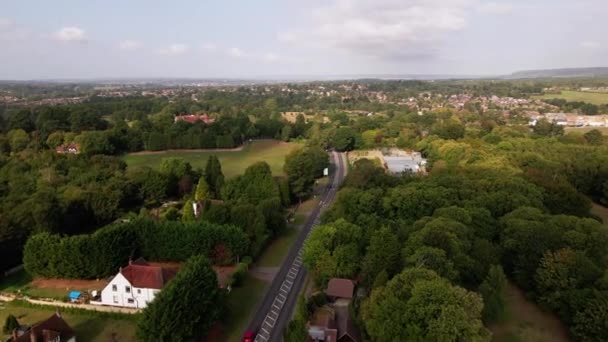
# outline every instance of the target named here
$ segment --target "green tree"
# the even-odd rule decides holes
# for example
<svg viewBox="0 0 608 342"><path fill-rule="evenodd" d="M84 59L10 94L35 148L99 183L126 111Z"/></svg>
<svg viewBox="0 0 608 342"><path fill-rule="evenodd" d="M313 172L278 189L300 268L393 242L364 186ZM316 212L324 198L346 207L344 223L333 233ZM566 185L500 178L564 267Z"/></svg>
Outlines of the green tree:
<svg viewBox="0 0 608 342"><path fill-rule="evenodd" d="M575 315L573 324L571 330L574 337L579 341L589 342L604 341L608 335L608 293L595 291L590 298L586 298L584 307Z"/></svg>
<svg viewBox="0 0 608 342"><path fill-rule="evenodd" d="M481 285L479 291L483 298L484 302L484 306L482 314L485 323L491 323L502 320L504 318L506 306L505 292L507 283L506 277L501 266L497 265L493 265L490 269L487 276Z"/></svg>
<svg viewBox="0 0 608 342"><path fill-rule="evenodd" d="M289 342L297 342L306 341L308 337L308 333L306 329L306 322L299 319L295 319L290 321L284 332L284 341Z"/></svg>
<svg viewBox="0 0 608 342"><path fill-rule="evenodd" d="M137 338L142 341L183 341L190 340L196 337L204 336L220 317L224 309L223 297L220 291L216 275L207 259L201 256L193 256L184 265L177 274L156 297L143 312L137 327Z"/></svg>
<svg viewBox="0 0 608 342"><path fill-rule="evenodd" d="M587 143L591 145L602 145L604 141L604 137L601 131L597 130L598 129L594 129L584 134L584 137Z"/></svg>
<svg viewBox="0 0 608 342"><path fill-rule="evenodd" d="M64 138L63 132L61 131L57 131L52 133L48 136L48 137L46 141L47 145L52 149L54 149L63 144Z"/></svg>
<svg viewBox="0 0 608 342"><path fill-rule="evenodd" d="M4 334L11 334L14 330L19 328L21 326L20 325L17 319L14 315L10 314L6 317L6 318L4 326L3 325L3 330Z"/></svg>
<svg viewBox="0 0 608 342"><path fill-rule="evenodd" d="M210 191L209 186L206 181L204 177L201 177L197 185L195 193L195 200L198 202L204 201L208 199L209 199Z"/></svg>
<svg viewBox="0 0 608 342"><path fill-rule="evenodd" d="M13 129L7 133L7 135L12 152L18 152L24 150L27 146L30 141L29 135L22 129Z"/></svg>
<svg viewBox="0 0 608 342"><path fill-rule="evenodd" d="M349 151L355 148L357 137L355 132L352 128L348 127L339 127L335 132L331 140L331 146L338 151Z"/></svg>
<svg viewBox="0 0 608 342"><path fill-rule="evenodd" d="M362 261L362 276L363 280L366 284L370 284L374 281L378 274L385 270L391 276L397 273L401 266L400 258L401 256L401 247L397 236L388 228L384 227L375 231L371 237L370 243L367 249L365 256Z"/></svg>
<svg viewBox="0 0 608 342"><path fill-rule="evenodd" d="M490 335L483 325L481 319L481 313L483 306L483 301L478 294L453 285L432 271L422 268L416 268L405 270L389 281L385 286L373 289L370 297L363 302L361 309L361 315L366 330L372 341L490 341Z"/></svg>
<svg viewBox="0 0 608 342"><path fill-rule="evenodd" d="M210 191L214 198L219 198L221 194L221 189L224 183L224 174L223 176L221 165L218 159L215 155L210 155L205 166L204 178L209 186Z"/></svg>
<svg viewBox="0 0 608 342"><path fill-rule="evenodd" d="M181 212L181 221L185 223L192 222L196 220L195 214L194 216L193 202L189 200L185 201L185 202Z"/></svg>

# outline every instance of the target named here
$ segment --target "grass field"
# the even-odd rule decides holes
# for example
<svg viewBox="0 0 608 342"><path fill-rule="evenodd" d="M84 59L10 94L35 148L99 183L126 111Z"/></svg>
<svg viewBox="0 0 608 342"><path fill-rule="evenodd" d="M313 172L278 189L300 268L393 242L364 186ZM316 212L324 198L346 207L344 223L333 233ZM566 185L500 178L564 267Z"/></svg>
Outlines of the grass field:
<svg viewBox="0 0 608 342"><path fill-rule="evenodd" d="M265 293L265 289L268 284L264 281L248 276L247 275L242 287L234 288L228 297L229 316L223 328L224 334L222 341L237 342L241 340L249 322L250 316L253 312L257 304Z"/></svg>
<svg viewBox="0 0 608 342"><path fill-rule="evenodd" d="M507 310L505 320L501 323L490 325L489 328L493 334L492 341L499 342L525 342L529 341L542 342L566 342L570 340L565 327L562 323L554 314L547 312L541 310L537 305L526 298L521 290L509 281L506 291Z"/></svg>
<svg viewBox="0 0 608 342"><path fill-rule="evenodd" d="M129 167L148 166L153 168L157 168L163 159L173 157L183 158L191 164L193 168L204 168L208 157L215 154L219 159L222 165L222 170L226 178L230 178L241 174L247 167L256 162L261 161L267 162L271 168L273 175L279 175L283 174L283 167L285 156L290 152L300 146L298 143L288 143L272 140L258 140L246 145L242 150L234 151L187 151L189 150L130 154L124 156L125 161Z"/></svg>
<svg viewBox="0 0 608 342"><path fill-rule="evenodd" d="M561 94L545 94L541 96L535 96L532 98L539 99L552 99L557 98L564 99L571 102L576 101L581 101L597 105L608 104L608 93L595 93L591 92L571 91L562 91Z"/></svg>
<svg viewBox="0 0 608 342"><path fill-rule="evenodd" d="M111 318L101 317L95 314L84 314L68 312L63 312L62 316L65 320L74 330L78 341L135 341L135 334L136 324L134 320L123 320ZM55 313L55 308L50 306L47 308L23 306L17 302L0 303L0 322L4 323L8 314L13 314L22 325L32 325L48 318Z"/></svg>
<svg viewBox="0 0 608 342"><path fill-rule="evenodd" d="M576 132L582 134L586 133L592 130L597 130L601 132L605 135L608 135L608 127L565 127L565 132Z"/></svg>

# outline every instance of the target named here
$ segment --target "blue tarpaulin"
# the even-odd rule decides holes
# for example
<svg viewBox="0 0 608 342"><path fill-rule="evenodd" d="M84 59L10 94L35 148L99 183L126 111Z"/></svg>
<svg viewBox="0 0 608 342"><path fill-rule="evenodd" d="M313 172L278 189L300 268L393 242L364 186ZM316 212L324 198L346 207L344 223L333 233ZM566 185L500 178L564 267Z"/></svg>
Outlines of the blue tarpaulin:
<svg viewBox="0 0 608 342"><path fill-rule="evenodd" d="M69 294L69 298L73 300L74 300L78 299L81 295L81 292L77 291L71 291Z"/></svg>

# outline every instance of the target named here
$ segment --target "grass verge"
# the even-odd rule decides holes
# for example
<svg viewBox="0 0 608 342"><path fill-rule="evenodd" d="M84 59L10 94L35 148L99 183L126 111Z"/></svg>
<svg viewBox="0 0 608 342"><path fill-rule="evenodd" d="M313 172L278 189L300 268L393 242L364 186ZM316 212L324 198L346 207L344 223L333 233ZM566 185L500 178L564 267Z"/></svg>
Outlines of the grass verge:
<svg viewBox="0 0 608 342"><path fill-rule="evenodd" d="M243 335L246 329L252 314L264 294L268 284L264 281L248 276L247 276L242 287L234 288L228 296L228 306L229 314L223 327L224 335L221 341L232 341L236 342L241 341Z"/></svg>

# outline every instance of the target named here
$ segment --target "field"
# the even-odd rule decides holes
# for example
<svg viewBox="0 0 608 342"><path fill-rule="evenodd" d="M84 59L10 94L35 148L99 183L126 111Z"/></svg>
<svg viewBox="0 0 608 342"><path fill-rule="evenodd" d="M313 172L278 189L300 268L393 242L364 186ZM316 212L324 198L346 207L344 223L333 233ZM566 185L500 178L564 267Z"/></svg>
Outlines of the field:
<svg viewBox="0 0 608 342"><path fill-rule="evenodd" d="M569 133L574 132L582 134L586 133L592 130L597 130L601 132L605 135L608 135L608 127L564 127L565 131Z"/></svg>
<svg viewBox="0 0 608 342"><path fill-rule="evenodd" d="M282 175L285 156L290 152L300 146L298 143L288 143L272 140L258 140L246 145L240 150L178 150L155 152L141 152L124 156L125 161L129 167L150 166L148 167L157 168L163 159L173 157L183 158L191 164L193 168L204 168L208 157L211 155L216 155L222 164L222 170L226 178L230 178L241 174L247 167L256 162L261 161L265 161L270 165L273 175Z"/></svg>
<svg viewBox="0 0 608 342"><path fill-rule="evenodd" d="M511 283L509 283L506 290L507 309L506 318L502 323L490 325L489 328L493 334L492 341L499 342L524 342L528 341L545 342L566 342L570 340L565 327L561 322L554 314L542 311L537 305L526 298L521 290Z"/></svg>
<svg viewBox="0 0 608 342"><path fill-rule="evenodd" d="M562 91L561 94L545 94L541 96L535 96L532 98L541 99L552 99L557 98L564 99L571 102L576 101L581 101L597 105L608 104L608 93L580 92L582 91Z"/></svg>
<svg viewBox="0 0 608 342"><path fill-rule="evenodd" d="M67 310L60 313L66 321L74 330L78 341L135 341L135 320L126 320L105 317L95 313L89 314ZM55 307L31 307L26 304L14 302L4 303L0 302L0 322L4 323L8 314L13 314L18 320L20 324L32 325L48 318L55 313Z"/></svg>

